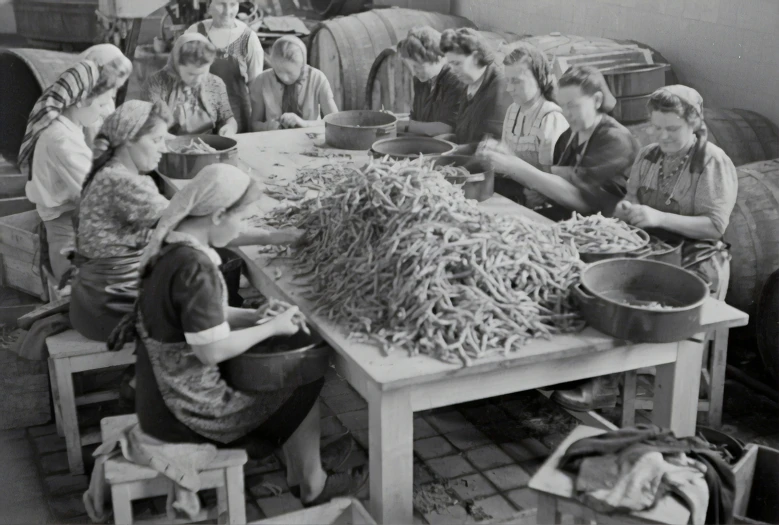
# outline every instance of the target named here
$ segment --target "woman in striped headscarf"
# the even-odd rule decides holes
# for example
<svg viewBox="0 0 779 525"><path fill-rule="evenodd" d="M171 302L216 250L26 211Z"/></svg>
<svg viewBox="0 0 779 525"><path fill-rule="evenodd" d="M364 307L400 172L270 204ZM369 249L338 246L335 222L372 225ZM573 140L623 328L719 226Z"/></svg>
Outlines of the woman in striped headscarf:
<svg viewBox="0 0 779 525"><path fill-rule="evenodd" d="M91 169L92 153L85 139L84 129L98 125L114 108L113 99L118 88L126 82L132 70L131 62L122 55L101 65L91 60L82 60L62 74L55 83L45 90L32 110L19 155L19 164L22 171L28 175L26 194L29 200L34 203L43 222L47 243L48 265L55 280L61 279L70 265L66 256L62 252L72 246L74 237L71 221L78 202L84 179Z"/></svg>

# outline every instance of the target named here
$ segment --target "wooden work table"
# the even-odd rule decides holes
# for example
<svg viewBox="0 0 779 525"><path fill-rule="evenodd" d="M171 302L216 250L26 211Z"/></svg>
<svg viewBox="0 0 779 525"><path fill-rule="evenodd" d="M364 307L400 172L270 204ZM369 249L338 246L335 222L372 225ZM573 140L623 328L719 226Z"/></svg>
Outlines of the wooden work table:
<svg viewBox="0 0 779 525"><path fill-rule="evenodd" d="M378 347L349 340L344 330L321 316L315 315L311 303L304 298L305 287L292 281L290 269L282 260L269 261L269 256L252 247L243 248L252 281L262 293L296 304L308 318L310 324L335 349L337 370L369 403L370 510L378 522L389 524L412 523L413 445L413 413L420 411L603 375L657 366L652 420L659 426L673 429L679 436L694 435L703 348L702 338L667 344L633 344L615 339L590 328L578 333L535 340L516 353L478 360L470 367L449 364L424 356L411 357L400 351L385 357ZM318 147L325 141L323 127L238 135L240 165L263 183L294 180L296 168L328 164L334 159L308 156L301 153L315 151L349 154L358 164L367 161L367 152L343 152ZM746 325L747 315L719 301L710 298L703 306L701 333ZM541 222L549 222L545 218L496 194L479 206L492 213L520 215ZM258 203L259 210L268 211L278 202L264 196ZM586 414L582 420L608 428L610 424ZM170 181L180 188L186 181Z"/></svg>

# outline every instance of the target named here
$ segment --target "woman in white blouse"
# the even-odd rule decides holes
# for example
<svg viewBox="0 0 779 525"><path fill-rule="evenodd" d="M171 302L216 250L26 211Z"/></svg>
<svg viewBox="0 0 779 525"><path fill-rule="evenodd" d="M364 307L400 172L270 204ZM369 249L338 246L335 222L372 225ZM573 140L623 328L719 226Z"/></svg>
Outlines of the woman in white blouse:
<svg viewBox="0 0 779 525"><path fill-rule="evenodd" d="M97 125L114 110L114 99L117 89L127 81L132 70L132 64L126 57L122 56L101 65L91 60L83 60L63 73L54 84L45 90L31 112L19 157L20 169L29 176L26 188L27 198L34 203L43 222L46 241L47 264L54 278L59 281L70 266L66 251L74 247L73 215L80 198L83 181L91 169L93 156L86 140L84 130Z"/></svg>

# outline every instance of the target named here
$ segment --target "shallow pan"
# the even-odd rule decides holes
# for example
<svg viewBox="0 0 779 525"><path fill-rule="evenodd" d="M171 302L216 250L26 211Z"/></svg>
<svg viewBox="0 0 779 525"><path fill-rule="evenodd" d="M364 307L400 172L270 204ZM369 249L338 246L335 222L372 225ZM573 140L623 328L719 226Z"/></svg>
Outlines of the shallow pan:
<svg viewBox="0 0 779 525"><path fill-rule="evenodd" d="M328 146L338 149L351 150L369 150L374 142L379 139L395 137L397 133L397 117L387 112L363 110L343 111L327 115L324 119L325 127L325 140Z"/></svg>
<svg viewBox="0 0 779 525"><path fill-rule="evenodd" d="M444 155L450 154L457 147L454 143L440 139L428 137L399 137L376 141L371 147L371 152L374 157L380 157L389 156L395 159L417 158L420 156L430 157L435 158Z"/></svg>
<svg viewBox="0 0 779 525"><path fill-rule="evenodd" d="M620 258L601 261L589 265L582 271L580 284L572 290L580 305L580 312L589 325L606 334L624 340L639 343L664 343L681 341L699 332L702 306L709 293L706 283L696 275L670 264L649 260ZM665 306L664 308L653 306L655 302Z"/></svg>
<svg viewBox="0 0 779 525"><path fill-rule="evenodd" d="M183 135L167 141L168 148L174 151L184 147L196 139L200 139L208 145L217 150L217 152L209 153L177 153L172 151L163 154L157 170L163 175L173 179L192 179L206 166L218 163L230 164L234 166L238 166L238 151L237 142L233 139L216 135Z"/></svg>

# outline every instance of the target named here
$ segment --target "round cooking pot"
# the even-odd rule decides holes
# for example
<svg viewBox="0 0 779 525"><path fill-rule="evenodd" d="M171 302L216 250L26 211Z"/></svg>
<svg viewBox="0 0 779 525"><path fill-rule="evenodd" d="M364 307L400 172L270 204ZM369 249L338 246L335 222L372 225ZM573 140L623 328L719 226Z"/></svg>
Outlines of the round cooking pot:
<svg viewBox="0 0 779 525"><path fill-rule="evenodd" d="M385 139L375 142L371 147L371 152L374 157L381 157L388 156L394 159L418 158L420 156L430 157L434 158L451 153L458 147L454 143L440 139L429 137L399 137L395 138Z"/></svg>
<svg viewBox="0 0 779 525"><path fill-rule="evenodd" d="M315 381L324 376L329 367L332 350L317 334L308 334L300 331L291 336L274 336L259 343L244 353L225 362L220 368L228 384L238 389L256 392L266 392L291 387L295 388ZM289 350L277 351L281 347L289 348Z"/></svg>
<svg viewBox="0 0 779 525"><path fill-rule="evenodd" d="M339 149L350 150L369 150L374 142L379 139L395 137L397 133L397 117L387 112L363 110L350 110L330 114L324 117L325 129L325 140L328 146Z"/></svg>
<svg viewBox="0 0 779 525"><path fill-rule="evenodd" d="M474 199L480 202L489 199L494 193L494 171L491 165L486 161L469 156L455 155L447 155L439 158L434 162L434 166L449 166L462 167L468 170L470 176L466 177L446 177L446 180L456 185L462 185L462 189L467 199Z"/></svg>
<svg viewBox="0 0 779 525"><path fill-rule="evenodd" d="M218 163L223 163L238 166L238 152L237 141L231 138L214 135L183 135L168 141L168 148L172 151L163 154L157 170L163 175L173 179L192 179L206 166ZM186 146L199 137L204 143L219 151L213 153L179 153L171 152Z"/></svg>
<svg viewBox="0 0 779 525"><path fill-rule="evenodd" d="M579 285L573 288L572 292L579 302L580 312L589 325L604 333L620 339L640 343L664 343L681 341L699 332L702 306L709 293L708 287L702 279L690 272L670 264L648 260L621 258L601 261L588 265L582 272ZM667 309L649 306L652 301L671 307Z"/></svg>
<svg viewBox="0 0 779 525"><path fill-rule="evenodd" d="M579 252L580 258L587 263L593 263L598 261L617 258L634 257L635 254L645 250L650 239L649 234L642 229L629 225L628 227L640 236L644 242L641 247L625 252L603 253Z"/></svg>

